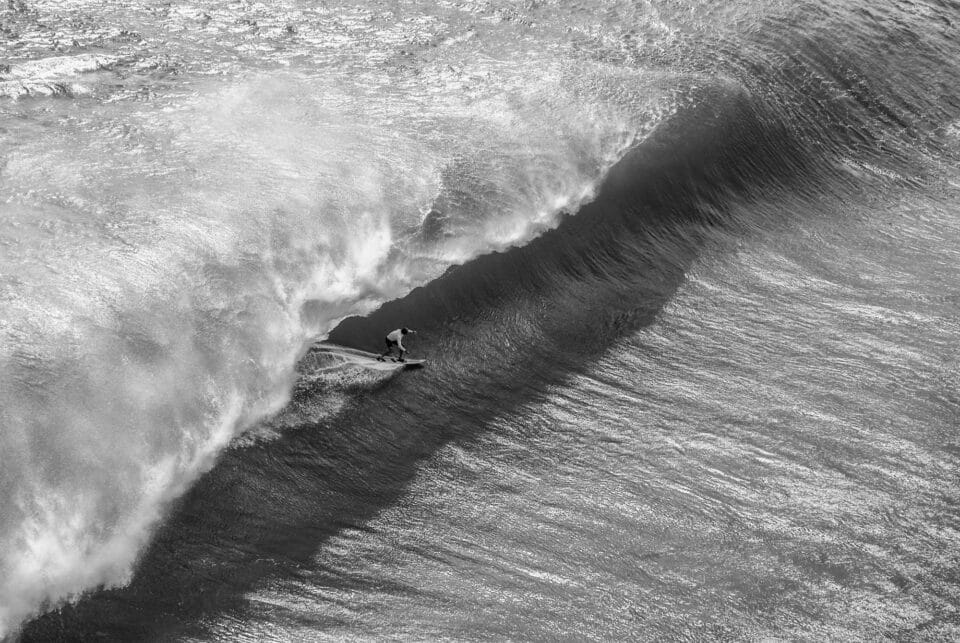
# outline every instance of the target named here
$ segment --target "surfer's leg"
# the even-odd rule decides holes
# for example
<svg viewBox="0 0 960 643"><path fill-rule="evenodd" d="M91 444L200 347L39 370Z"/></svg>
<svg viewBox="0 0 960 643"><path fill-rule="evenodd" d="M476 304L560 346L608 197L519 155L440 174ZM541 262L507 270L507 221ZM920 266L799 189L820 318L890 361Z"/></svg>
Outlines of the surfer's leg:
<svg viewBox="0 0 960 643"><path fill-rule="evenodd" d="M386 345L386 349L377 359L382 362L386 356L390 354L392 347L392 343L389 339L385 339Z"/></svg>

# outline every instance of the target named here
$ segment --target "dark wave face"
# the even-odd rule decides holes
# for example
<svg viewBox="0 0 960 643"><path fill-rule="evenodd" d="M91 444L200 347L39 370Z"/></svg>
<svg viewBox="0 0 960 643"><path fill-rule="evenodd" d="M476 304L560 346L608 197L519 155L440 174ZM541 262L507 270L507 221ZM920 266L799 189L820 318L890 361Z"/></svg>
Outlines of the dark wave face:
<svg viewBox="0 0 960 643"><path fill-rule="evenodd" d="M959 8L951 3L739 5L611 2L278 4L181 2L155 7L13 2L0 15L5 61L0 67L0 455L0 636L25 640L638 639L948 640L959 637L957 384L960 98ZM403 325L419 331L404 343L427 367L403 372L328 365L316 342L379 351L385 333Z"/></svg>

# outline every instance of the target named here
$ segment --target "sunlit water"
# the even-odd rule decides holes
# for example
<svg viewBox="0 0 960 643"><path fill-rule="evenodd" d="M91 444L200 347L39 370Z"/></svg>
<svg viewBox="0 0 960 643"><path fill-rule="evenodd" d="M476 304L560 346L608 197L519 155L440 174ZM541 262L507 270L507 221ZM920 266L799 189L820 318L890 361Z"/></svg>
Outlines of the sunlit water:
<svg viewBox="0 0 960 643"><path fill-rule="evenodd" d="M79 635L115 638L641 638L951 639L958 635L957 322L957 141L952 10L931 4L886 9L769 3L723 7L645 3L172 3L12 3L1 12L0 125L0 637L67 599L80 602L27 626L26 639ZM417 350L432 360L428 369L394 378L314 370L303 352L348 315L363 315L479 255L521 245L520 267L492 286L463 279L455 292L430 291ZM663 231L614 233L608 247L569 244L568 262L531 243L595 197L608 170L655 131L672 131L653 150L659 190L678 185L677 201L644 203L660 219L690 206L717 225L666 223ZM705 171L712 144L731 155L736 182ZM758 111L757 148L745 146L742 103ZM775 146L784 166L772 171L761 152ZM400 325L387 311L375 323Z"/></svg>

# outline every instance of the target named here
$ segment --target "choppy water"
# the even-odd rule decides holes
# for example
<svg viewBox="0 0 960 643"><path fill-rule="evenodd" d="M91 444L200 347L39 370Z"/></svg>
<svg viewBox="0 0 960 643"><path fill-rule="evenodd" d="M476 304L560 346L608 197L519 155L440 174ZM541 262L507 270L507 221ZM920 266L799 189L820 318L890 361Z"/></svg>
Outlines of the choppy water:
<svg viewBox="0 0 960 643"><path fill-rule="evenodd" d="M0 635L49 638L295 640L324 638L703 639L950 639L958 637L958 323L958 6L940 2L874 4L545 2L239 3L13 3L1 11L0 126ZM421 331L409 345L429 368L390 376L351 368L330 372L308 348L318 338L375 351L385 331L405 323Z"/></svg>

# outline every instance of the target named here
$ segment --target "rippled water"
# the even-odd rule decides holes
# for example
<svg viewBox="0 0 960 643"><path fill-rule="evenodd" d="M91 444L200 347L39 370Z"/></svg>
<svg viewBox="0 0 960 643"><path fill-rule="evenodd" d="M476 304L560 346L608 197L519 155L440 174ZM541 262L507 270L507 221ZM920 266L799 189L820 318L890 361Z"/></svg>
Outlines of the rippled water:
<svg viewBox="0 0 960 643"><path fill-rule="evenodd" d="M702 3L446 2L311 3L191 2L161 4L17 1L0 12L0 457L0 637L133 639L500 638L525 639L951 639L958 636L957 322L957 124L955 7L940 4ZM421 330L410 347L429 367L395 374L320 368L309 345L322 338L374 351L386 330L405 324Z"/></svg>

